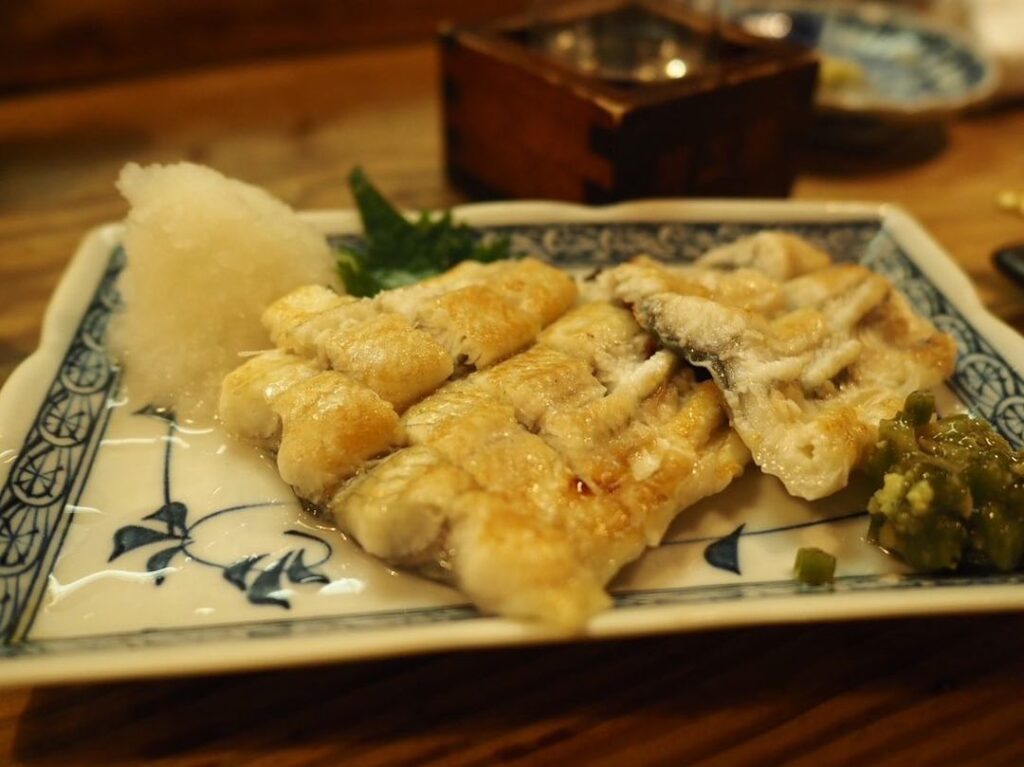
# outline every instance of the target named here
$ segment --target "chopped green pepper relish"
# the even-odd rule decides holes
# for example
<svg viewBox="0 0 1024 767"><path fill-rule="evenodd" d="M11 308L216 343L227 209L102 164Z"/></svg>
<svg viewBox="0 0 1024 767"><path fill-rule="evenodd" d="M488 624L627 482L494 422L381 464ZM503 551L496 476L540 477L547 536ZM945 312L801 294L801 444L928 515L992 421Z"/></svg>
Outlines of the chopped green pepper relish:
<svg viewBox="0 0 1024 767"><path fill-rule="evenodd" d="M805 547L798 550L795 561L794 569L797 580L808 585L816 586L831 583L834 579L836 560L834 556L817 547Z"/></svg>
<svg viewBox="0 0 1024 767"><path fill-rule="evenodd" d="M878 440L867 460L866 471L879 487L868 503L870 517L868 539L920 571L950 570L962 567L975 570L1008 571L1018 568L1024 558L1024 455L1014 450L987 422L962 414L936 419L933 395L916 391L906 399L903 410L890 420L881 421Z"/></svg>

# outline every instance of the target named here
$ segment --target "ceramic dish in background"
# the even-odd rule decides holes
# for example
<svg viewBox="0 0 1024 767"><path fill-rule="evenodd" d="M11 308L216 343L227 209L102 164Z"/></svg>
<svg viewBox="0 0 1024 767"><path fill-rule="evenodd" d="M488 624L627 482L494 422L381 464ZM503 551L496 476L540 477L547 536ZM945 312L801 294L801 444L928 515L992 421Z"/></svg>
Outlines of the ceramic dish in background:
<svg viewBox="0 0 1024 767"><path fill-rule="evenodd" d="M816 49L822 57L816 103L820 112L886 120L926 120L947 116L987 100L995 91L998 81L997 66L978 47L956 32L916 16L877 3L835 4L830 3L796 4L737 0L731 7L731 18L748 31L761 36L788 40Z"/></svg>
<svg viewBox="0 0 1024 767"><path fill-rule="evenodd" d="M382 565L330 527L305 514L269 460L229 441L218 428L193 428L118 391L118 375L103 352L106 324L118 305L118 277L125 264L116 224L92 232L75 256L46 313L41 348L12 375L0 394L0 685L223 671L566 639L545 627L481 616L453 589ZM864 542L866 493L856 487L813 504L789 498L776 480L751 469L733 486L682 513L661 547L649 551L614 581L615 607L591 621L585 636L597 638L775 623L1024 609L1024 575L934 577L911 574ZM1016 446L1024 441L1024 339L985 312L964 275L912 219L888 205L665 201L593 209L563 204L521 203L472 205L454 210L460 220L510 236L515 248L585 272L644 252L663 259L688 260L717 244L765 227L801 233L842 260L859 261L892 279L921 312L958 340L958 367L942 403L946 409L964 405L989 420ZM835 587L805 588L792 579L793 556L800 546L820 546L838 555ZM311 214L309 219L335 240L356 236L358 218L348 212Z"/></svg>

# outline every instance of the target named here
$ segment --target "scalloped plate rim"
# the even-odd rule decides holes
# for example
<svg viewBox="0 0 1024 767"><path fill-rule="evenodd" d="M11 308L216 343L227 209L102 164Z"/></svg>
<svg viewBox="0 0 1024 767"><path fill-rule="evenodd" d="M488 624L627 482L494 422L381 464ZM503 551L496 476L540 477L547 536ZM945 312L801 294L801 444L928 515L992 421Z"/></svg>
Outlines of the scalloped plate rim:
<svg viewBox="0 0 1024 767"><path fill-rule="evenodd" d="M728 601L670 605L612 610L597 616L583 635L568 636L546 627L495 618L473 618L443 623L349 632L341 643L330 629L282 637L210 639L196 652L196 643L122 650L66 650L51 654L0 657L0 686L89 681L262 669L387 657L429 652L779 624L911 616L964 614L1024 609L1024 587L1006 582L913 589L914 599L908 600L902 589L876 592L813 591L750 601ZM654 200L595 207L544 201L476 203L453 208L455 215L469 224L498 226L510 224L649 222L826 223L876 219L905 249L908 256L984 336L1024 368L1024 338L985 309L967 276L912 216L893 204L807 201ZM45 314L39 348L16 368L0 391L0 426L25 420L11 416L17 408L33 417L40 403L31 385L35 375L53 372L89 298L77 286L91 275L97 278L121 230L121 224L106 224L92 229L84 238L61 279ZM339 234L359 230L355 211L320 211L301 214L322 232ZM0 429L0 449L8 441L17 428ZM814 600L815 610L806 610L807 599Z"/></svg>

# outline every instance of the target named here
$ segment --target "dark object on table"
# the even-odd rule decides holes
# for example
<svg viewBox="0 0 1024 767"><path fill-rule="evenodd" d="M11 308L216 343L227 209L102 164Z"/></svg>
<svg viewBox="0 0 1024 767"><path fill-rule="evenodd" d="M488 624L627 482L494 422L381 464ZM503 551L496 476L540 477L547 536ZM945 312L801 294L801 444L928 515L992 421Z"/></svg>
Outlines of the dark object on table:
<svg viewBox="0 0 1024 767"><path fill-rule="evenodd" d="M999 247L992 255L993 262L999 271L1018 286L1024 288L1024 240Z"/></svg>
<svg viewBox="0 0 1024 767"><path fill-rule="evenodd" d="M452 180L486 194L600 203L636 197L679 196L787 196L793 180L795 143L809 119L817 69L815 55L790 43L761 39L663 1L642 0L638 2L591 2L558 8L556 15L510 19L484 27L444 31L441 46L447 167Z"/></svg>
<svg viewBox="0 0 1024 767"><path fill-rule="evenodd" d="M949 143L949 122L943 119L908 121L900 121L819 112L815 115L800 157L800 171L822 176L868 176L918 165L930 161L945 151Z"/></svg>

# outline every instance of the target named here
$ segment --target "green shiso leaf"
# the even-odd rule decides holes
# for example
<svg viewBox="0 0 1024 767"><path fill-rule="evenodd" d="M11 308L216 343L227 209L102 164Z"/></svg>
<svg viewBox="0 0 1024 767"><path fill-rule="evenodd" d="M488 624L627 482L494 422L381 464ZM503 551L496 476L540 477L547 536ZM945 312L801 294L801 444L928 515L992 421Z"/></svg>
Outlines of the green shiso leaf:
<svg viewBox="0 0 1024 767"><path fill-rule="evenodd" d="M357 246L342 247L337 252L337 268L349 294L356 296L371 296L380 291L412 284L432 275L438 274L465 260L488 262L511 257L508 238L499 238L484 243L468 225L454 223L449 211L434 218L424 211L415 221L408 221L372 184L360 168L356 167L351 171L348 181L363 223L364 241Z"/></svg>

